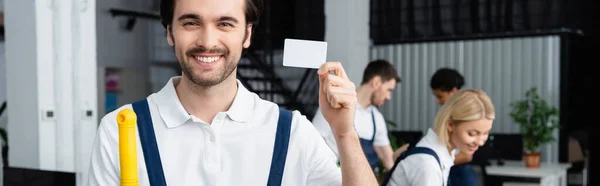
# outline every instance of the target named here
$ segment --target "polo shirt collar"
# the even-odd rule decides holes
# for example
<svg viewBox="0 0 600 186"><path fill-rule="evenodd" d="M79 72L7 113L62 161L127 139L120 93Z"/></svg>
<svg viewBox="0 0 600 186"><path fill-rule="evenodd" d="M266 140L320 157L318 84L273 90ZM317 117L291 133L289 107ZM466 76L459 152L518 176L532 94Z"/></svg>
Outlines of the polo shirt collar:
<svg viewBox="0 0 600 186"><path fill-rule="evenodd" d="M357 107L355 108L362 112L369 112L369 113L373 111L374 107L373 105L369 105L365 108L364 108L360 105L361 104L357 102Z"/></svg>
<svg viewBox="0 0 600 186"><path fill-rule="evenodd" d="M229 109L226 113L233 121L240 122L244 123L249 122L252 115L255 102L255 94L246 89L239 80L237 82L238 86L238 90L235 97L233 102Z"/></svg>
<svg viewBox="0 0 600 186"><path fill-rule="evenodd" d="M191 117L181 103L176 92L175 87L181 80L181 75L176 77L172 77L168 82L156 95L156 101L159 115L168 128L175 128L187 122ZM248 91L238 79L237 83L239 87L233 102L228 111L225 112L233 121L245 123L249 121L254 107L254 94Z"/></svg>

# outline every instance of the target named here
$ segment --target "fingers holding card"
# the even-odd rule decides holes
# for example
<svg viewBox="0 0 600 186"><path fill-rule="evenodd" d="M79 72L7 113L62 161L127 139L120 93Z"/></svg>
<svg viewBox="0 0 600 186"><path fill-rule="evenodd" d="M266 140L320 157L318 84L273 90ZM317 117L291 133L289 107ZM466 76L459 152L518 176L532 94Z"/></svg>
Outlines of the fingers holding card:
<svg viewBox="0 0 600 186"><path fill-rule="evenodd" d="M347 76L340 62L325 62L320 68L318 72L320 85L319 94L319 103L321 111L335 134L342 134L351 133L354 129L354 113L357 101L357 98L355 89L355 85ZM334 71L334 74L329 73Z"/></svg>

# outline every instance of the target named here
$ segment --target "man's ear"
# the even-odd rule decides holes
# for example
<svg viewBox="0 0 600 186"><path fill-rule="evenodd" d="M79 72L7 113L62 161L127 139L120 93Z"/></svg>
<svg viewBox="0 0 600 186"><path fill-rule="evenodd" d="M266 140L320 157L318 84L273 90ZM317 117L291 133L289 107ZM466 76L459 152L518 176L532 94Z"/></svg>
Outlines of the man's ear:
<svg viewBox="0 0 600 186"><path fill-rule="evenodd" d="M167 39L170 46L174 46L174 40L173 36L172 29L171 25L167 25Z"/></svg>
<svg viewBox="0 0 600 186"><path fill-rule="evenodd" d="M454 93L458 91L459 90L455 87L449 91L451 92L449 93Z"/></svg>
<svg viewBox="0 0 600 186"><path fill-rule="evenodd" d="M246 27L246 31L243 44L243 48L245 49L249 48L249 47L251 43L251 39L253 24L248 24Z"/></svg>
<svg viewBox="0 0 600 186"><path fill-rule="evenodd" d="M376 76L371 79L371 84L374 89L377 89L382 86L382 80L380 76Z"/></svg>

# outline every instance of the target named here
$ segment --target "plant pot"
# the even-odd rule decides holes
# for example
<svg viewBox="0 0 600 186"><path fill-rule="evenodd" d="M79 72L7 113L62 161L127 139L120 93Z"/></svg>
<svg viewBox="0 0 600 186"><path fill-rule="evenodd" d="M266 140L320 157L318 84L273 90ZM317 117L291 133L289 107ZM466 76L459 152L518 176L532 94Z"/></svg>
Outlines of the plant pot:
<svg viewBox="0 0 600 186"><path fill-rule="evenodd" d="M525 152L524 155L525 166L528 168L539 168L541 159L541 154L538 152Z"/></svg>

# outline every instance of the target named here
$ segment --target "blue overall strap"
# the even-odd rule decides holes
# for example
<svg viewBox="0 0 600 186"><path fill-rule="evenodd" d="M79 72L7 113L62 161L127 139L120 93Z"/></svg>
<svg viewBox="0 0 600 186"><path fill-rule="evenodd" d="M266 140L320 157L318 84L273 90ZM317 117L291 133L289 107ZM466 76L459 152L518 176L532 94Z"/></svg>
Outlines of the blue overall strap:
<svg viewBox="0 0 600 186"><path fill-rule="evenodd" d="M393 166L387 174L384 180L381 185L382 186L387 186L388 183L394 171L398 165L400 161L411 155L416 154L427 154L432 156L437 160L439 167L440 165L440 170L442 170L441 163L438 156L437 155L432 149L425 147L412 147L407 150L400 155L396 160ZM442 181L442 186L444 185Z"/></svg>
<svg viewBox="0 0 600 186"><path fill-rule="evenodd" d="M275 139L274 148L268 181L267 186L280 186L282 181L283 174L285 166L289 143L292 119L292 112L288 110L280 108L279 117L276 131L276 135Z"/></svg>
<svg viewBox="0 0 600 186"><path fill-rule="evenodd" d="M371 112L372 116L373 130L373 134L371 140L374 144L374 140L376 135L376 131L377 127L376 129L376 124L374 116L374 111L372 110Z"/></svg>
<svg viewBox="0 0 600 186"><path fill-rule="evenodd" d="M135 102L132 105L135 112L137 116L137 126L139 134L141 146L142 147L148 176L149 180L151 186L166 186L166 183L160 157L155 135L153 125L149 108L147 100L143 99Z"/></svg>

